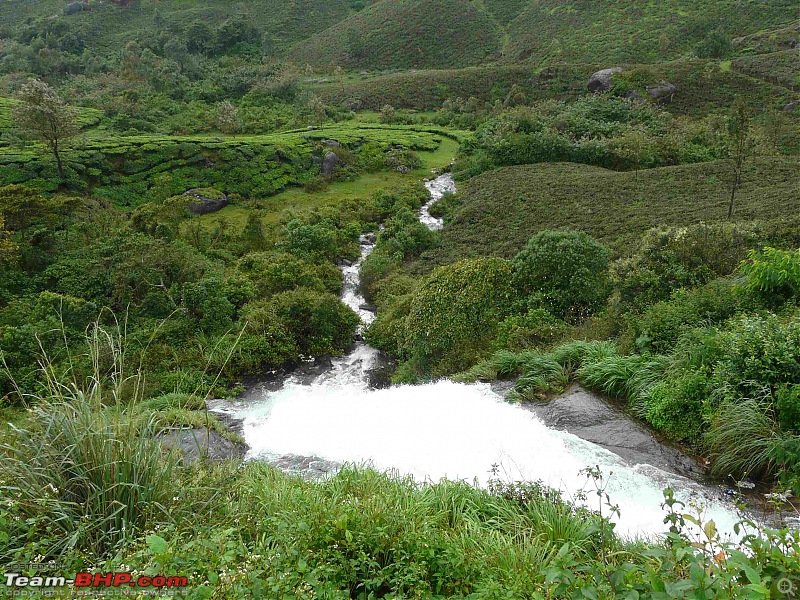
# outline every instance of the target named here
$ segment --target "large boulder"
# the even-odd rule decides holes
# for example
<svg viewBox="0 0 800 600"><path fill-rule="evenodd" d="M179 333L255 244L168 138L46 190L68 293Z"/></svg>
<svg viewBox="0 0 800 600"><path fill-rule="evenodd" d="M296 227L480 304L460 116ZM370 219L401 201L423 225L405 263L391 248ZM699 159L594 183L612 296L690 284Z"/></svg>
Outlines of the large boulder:
<svg viewBox="0 0 800 600"><path fill-rule="evenodd" d="M70 2L64 9L64 15L69 16L85 10L86 11L91 10L91 6L85 2Z"/></svg>
<svg viewBox="0 0 800 600"><path fill-rule="evenodd" d="M332 175L340 164L342 162L336 153L329 151L325 153L322 163L322 174L326 176Z"/></svg>
<svg viewBox="0 0 800 600"><path fill-rule="evenodd" d="M195 188L184 193L185 196L189 196L192 200L189 206L189 210L194 214L199 215L207 214L219 211L228 204L227 196L223 193L213 188Z"/></svg>
<svg viewBox="0 0 800 600"><path fill-rule="evenodd" d="M683 453L677 448L661 442L649 429L626 414L623 409L605 398L574 385L560 395L545 403L529 403L523 406L536 414L548 427L566 431L609 450L632 464L652 465L660 469L686 476L696 476L703 473L703 466L691 456ZM494 389L502 395L506 390Z"/></svg>
<svg viewBox="0 0 800 600"><path fill-rule="evenodd" d="M673 83L667 83L662 81L656 86L647 87L647 91L650 96L660 103L665 104L669 104L672 100L674 95L677 93L678 89Z"/></svg>
<svg viewBox="0 0 800 600"><path fill-rule="evenodd" d="M607 68L593 73L589 79L587 86L590 92L602 92L609 91L612 86L612 76L616 73L620 73L624 71L622 68Z"/></svg>

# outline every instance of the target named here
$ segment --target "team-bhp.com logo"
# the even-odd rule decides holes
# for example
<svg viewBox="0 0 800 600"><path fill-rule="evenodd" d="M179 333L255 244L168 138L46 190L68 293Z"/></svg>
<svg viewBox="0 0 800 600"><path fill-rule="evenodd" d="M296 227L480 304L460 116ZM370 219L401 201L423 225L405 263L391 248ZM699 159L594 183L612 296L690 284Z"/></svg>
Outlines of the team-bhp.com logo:
<svg viewBox="0 0 800 600"><path fill-rule="evenodd" d="M70 587L81 588L143 588L147 589L166 588L185 588L189 585L187 577L175 576L140 576L135 579L130 573L125 572L97 573L93 574L86 572L76 574L75 579L56 576L25 576L20 573L9 572L4 574L4 581L7 588L17 589Z"/></svg>

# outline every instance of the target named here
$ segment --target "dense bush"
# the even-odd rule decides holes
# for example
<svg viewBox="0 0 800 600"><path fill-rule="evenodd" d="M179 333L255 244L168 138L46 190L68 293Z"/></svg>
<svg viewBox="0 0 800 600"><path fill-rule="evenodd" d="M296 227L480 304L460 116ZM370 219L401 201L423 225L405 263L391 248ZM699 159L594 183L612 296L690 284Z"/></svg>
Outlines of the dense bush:
<svg viewBox="0 0 800 600"><path fill-rule="evenodd" d="M450 353L459 353L459 360L474 361L475 357L470 354L480 352L482 346L488 345L496 331L498 323L510 312L515 293L511 284L511 266L502 259L487 258L459 262L449 266L436 269L421 285L414 294L409 313L405 321L405 334L404 346L408 355L417 354L433 365Z"/></svg>
<svg viewBox="0 0 800 600"><path fill-rule="evenodd" d="M702 287L676 290L669 301L659 302L650 307L639 317L633 317L633 329L636 345L639 349L663 353L671 350L679 339L688 329L722 322L748 307L749 302L739 293L735 281L728 279L718 279Z"/></svg>
<svg viewBox="0 0 800 600"><path fill-rule="evenodd" d="M609 293L606 278L609 262L610 251L583 232L565 231L544 231L531 238L525 249L512 260L513 279L518 295L531 307L543 307L559 317L577 320L590 313L600 305Z"/></svg>

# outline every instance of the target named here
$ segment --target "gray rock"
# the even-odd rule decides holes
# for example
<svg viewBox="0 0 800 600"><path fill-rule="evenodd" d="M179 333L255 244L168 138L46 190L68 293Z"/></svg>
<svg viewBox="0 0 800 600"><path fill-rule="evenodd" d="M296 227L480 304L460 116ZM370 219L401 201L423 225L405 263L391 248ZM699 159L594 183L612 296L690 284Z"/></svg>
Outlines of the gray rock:
<svg viewBox="0 0 800 600"><path fill-rule="evenodd" d="M192 197L193 201L189 204L189 209L193 214L200 215L216 212L228 205L227 195L223 194L218 198L212 198L205 196L196 189L192 189L184 193L184 195Z"/></svg>
<svg viewBox="0 0 800 600"><path fill-rule="evenodd" d="M793 103L786 104L783 108L784 111L792 111L796 110L798 106L798 102L791 102Z"/></svg>
<svg viewBox="0 0 800 600"><path fill-rule="evenodd" d="M64 15L68 16L73 15L82 11L83 10L92 10L91 6L85 2L71 2L64 7Z"/></svg>
<svg viewBox="0 0 800 600"><path fill-rule="evenodd" d="M677 93L678 89L674 84L670 83L661 82L658 86L647 87L647 91L649 95L660 103L667 104L671 102L674 95Z"/></svg>
<svg viewBox="0 0 800 600"><path fill-rule="evenodd" d="M329 151L325 153L322 164L322 174L327 176L333 174L341 162L338 156L333 152Z"/></svg>
<svg viewBox="0 0 800 600"><path fill-rule="evenodd" d="M658 440L652 432L609 401L576 385L547 403L531 403L526 405L550 427L562 429L613 452L632 464L647 464L685 476L696 476L704 470L693 458Z"/></svg>
<svg viewBox="0 0 800 600"><path fill-rule="evenodd" d="M637 91L633 90L629 90L629 91L625 93L623 97L629 100L634 104L644 104L645 100Z"/></svg>
<svg viewBox="0 0 800 600"><path fill-rule="evenodd" d="M334 140L324 140L321 142L323 146L334 148L338 148L341 146L339 142Z"/></svg>
<svg viewBox="0 0 800 600"><path fill-rule="evenodd" d="M338 267L349 267L353 265L353 261L346 259L339 258L335 261Z"/></svg>
<svg viewBox="0 0 800 600"><path fill-rule="evenodd" d="M217 462L227 460L239 460L245 455L247 449L246 445L229 440L215 431L204 428L184 428L162 431L157 437L166 449L175 449L181 454L184 464L192 464L202 460Z"/></svg>
<svg viewBox="0 0 800 600"><path fill-rule="evenodd" d="M88 3L82 2L72 2L67 5L64 9L64 15L69 16L77 13L83 11L90 11L91 7Z"/></svg>
<svg viewBox="0 0 800 600"><path fill-rule="evenodd" d="M610 68L598 71L592 74L587 85L589 91L594 92L604 92L610 90L612 85L612 76L616 73L620 73L624 71L622 68Z"/></svg>
<svg viewBox="0 0 800 600"><path fill-rule="evenodd" d="M378 312L377 311L377 307L373 305L367 303L363 303L359 305L359 309L362 310L374 313Z"/></svg>

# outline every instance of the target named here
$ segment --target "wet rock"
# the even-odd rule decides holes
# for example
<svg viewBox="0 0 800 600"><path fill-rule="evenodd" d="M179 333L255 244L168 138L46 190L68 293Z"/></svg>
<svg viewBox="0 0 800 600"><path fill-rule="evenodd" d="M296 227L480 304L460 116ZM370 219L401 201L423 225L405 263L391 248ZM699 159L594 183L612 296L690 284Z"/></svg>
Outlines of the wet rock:
<svg viewBox="0 0 800 600"><path fill-rule="evenodd" d="M204 428L185 428L161 431L157 437L166 449L176 449L182 456L182 461L186 464L192 464L202 460L216 462L241 459L245 455L247 448L245 444L231 441L215 431Z"/></svg>
<svg viewBox="0 0 800 600"><path fill-rule="evenodd" d="M378 312L377 311L377 307L373 305L367 303L363 303L359 305L359 310L362 310L374 313Z"/></svg>
<svg viewBox="0 0 800 600"><path fill-rule="evenodd" d="M188 208L193 214L200 215L216 212L228 205L227 195L212 188L205 188L203 189L197 188L185 192L184 195L193 198Z"/></svg>
<svg viewBox="0 0 800 600"><path fill-rule="evenodd" d="M671 83L662 82L656 86L647 87L647 91L649 95L660 103L665 104L669 104L678 90L676 86Z"/></svg>
<svg viewBox="0 0 800 600"><path fill-rule="evenodd" d="M335 261L338 267L349 267L353 265L353 263L351 260L340 258L339 258Z"/></svg>
<svg viewBox="0 0 800 600"><path fill-rule="evenodd" d="M658 440L652 432L607 400L578 386L574 386L548 403L527 403L526 407L536 413L548 426L564 430L613 452L632 464L647 464L681 475L695 477L704 471L697 461L673 447Z"/></svg>
<svg viewBox="0 0 800 600"><path fill-rule="evenodd" d="M312 456L311 457L288 454L269 461L275 467L287 473L300 476L305 479L320 479L336 473L341 466L339 463Z"/></svg>
<svg viewBox="0 0 800 600"><path fill-rule="evenodd" d="M621 68L610 68L597 71L591 75L588 81L587 87L590 92L604 92L610 90L612 86L612 77L615 73L619 73L625 71Z"/></svg>
<svg viewBox="0 0 800 600"><path fill-rule="evenodd" d="M322 171L323 175L329 175L333 174L339 165L341 161L339 157L333 152L330 151L325 153L322 163Z"/></svg>
<svg viewBox="0 0 800 600"><path fill-rule="evenodd" d="M360 236L360 245L371 245L376 243L376 235L373 233L368 233Z"/></svg>

